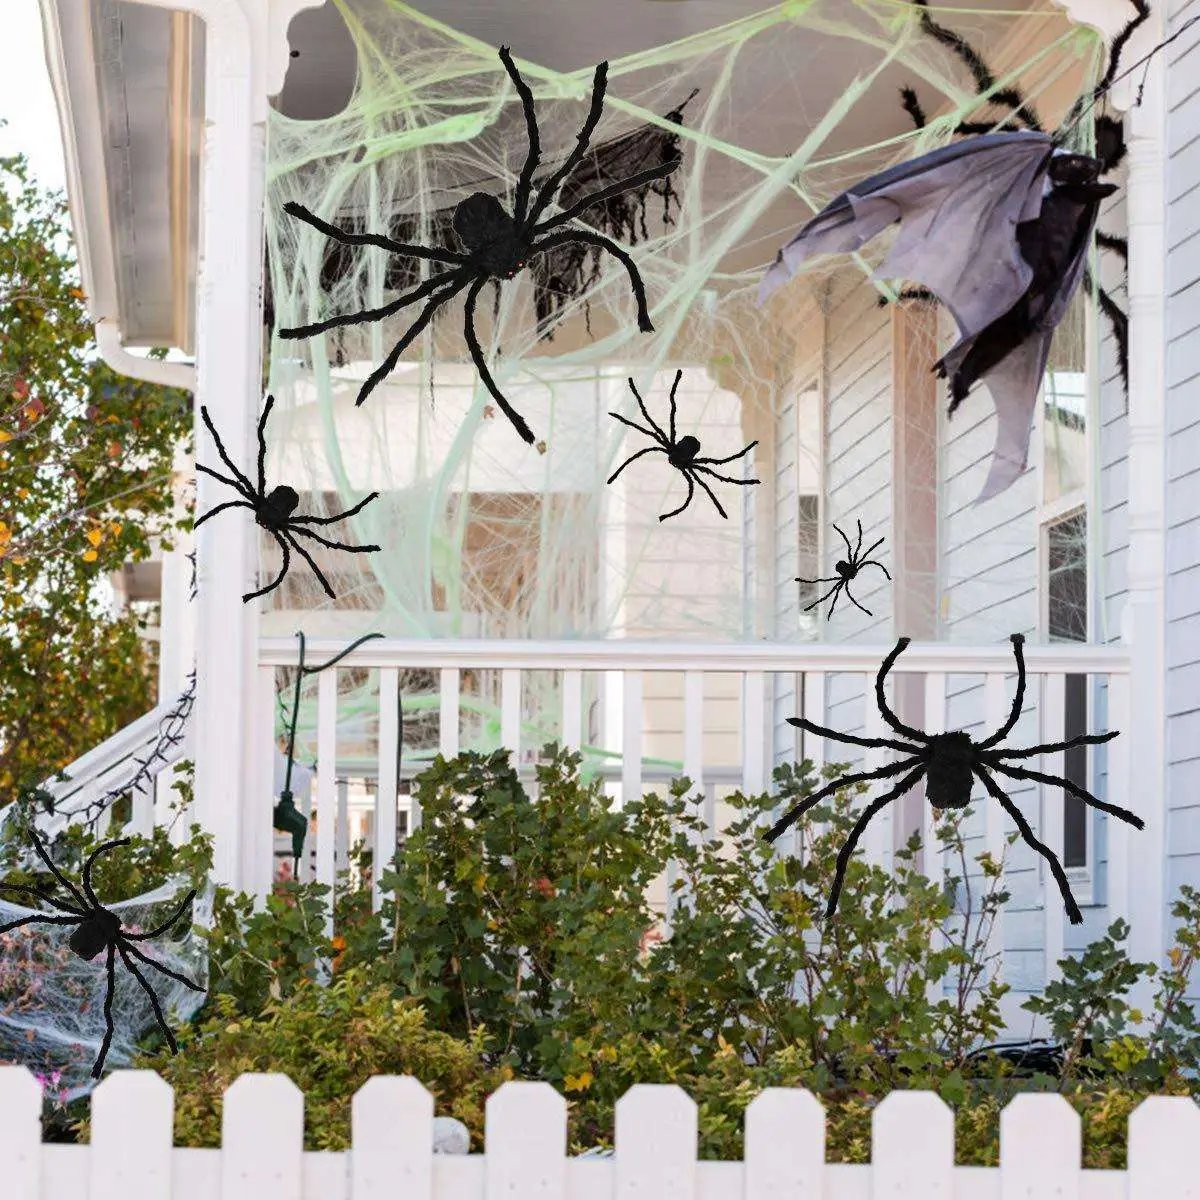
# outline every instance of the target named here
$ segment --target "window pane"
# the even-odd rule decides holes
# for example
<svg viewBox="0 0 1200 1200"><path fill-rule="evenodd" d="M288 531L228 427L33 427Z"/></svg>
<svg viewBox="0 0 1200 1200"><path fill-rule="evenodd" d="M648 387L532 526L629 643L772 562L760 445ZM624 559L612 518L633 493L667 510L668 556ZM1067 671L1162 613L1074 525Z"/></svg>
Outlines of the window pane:
<svg viewBox="0 0 1200 1200"><path fill-rule="evenodd" d="M1048 638L1053 641L1087 641L1087 536L1086 513L1080 512L1048 526L1047 588L1048 592Z"/></svg>
<svg viewBox="0 0 1200 1200"><path fill-rule="evenodd" d="M1086 419L1087 405L1086 376L1083 372L1051 371L1045 377L1044 394L1043 451L1044 473L1044 503L1050 504L1070 493L1084 488L1086 484L1087 452Z"/></svg>

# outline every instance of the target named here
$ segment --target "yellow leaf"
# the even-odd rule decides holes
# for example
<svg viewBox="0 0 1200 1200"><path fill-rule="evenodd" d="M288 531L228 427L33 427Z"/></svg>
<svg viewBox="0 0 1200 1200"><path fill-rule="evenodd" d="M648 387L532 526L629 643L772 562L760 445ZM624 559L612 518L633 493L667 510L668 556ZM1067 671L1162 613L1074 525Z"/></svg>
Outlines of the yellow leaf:
<svg viewBox="0 0 1200 1200"><path fill-rule="evenodd" d="M12 435L6 431L0 430L0 445L12 439Z"/></svg>
<svg viewBox="0 0 1200 1200"><path fill-rule="evenodd" d="M585 1070L578 1075L567 1075L564 1080L564 1085L567 1091L572 1092L579 1092L584 1091L589 1087L593 1080L593 1075L589 1070Z"/></svg>
<svg viewBox="0 0 1200 1200"><path fill-rule="evenodd" d="M89 543L94 547L98 546L103 539L103 532L98 529L92 529L87 532L86 537Z"/></svg>
<svg viewBox="0 0 1200 1200"><path fill-rule="evenodd" d="M98 555L97 551L93 549L86 550L82 556L84 561L89 562L93 562L98 559Z"/></svg>

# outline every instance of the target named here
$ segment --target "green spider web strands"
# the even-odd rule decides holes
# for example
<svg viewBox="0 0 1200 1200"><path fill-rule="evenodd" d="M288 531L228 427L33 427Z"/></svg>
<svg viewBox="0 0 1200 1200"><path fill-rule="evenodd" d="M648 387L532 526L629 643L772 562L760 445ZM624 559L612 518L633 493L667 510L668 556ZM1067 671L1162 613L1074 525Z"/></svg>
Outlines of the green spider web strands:
<svg viewBox="0 0 1200 1200"><path fill-rule="evenodd" d="M661 195L648 194L631 253L642 272L657 333L637 333L627 275L610 256L584 266L584 287L566 293L550 340L538 338L529 273L505 284L494 317L490 284L480 295L475 324L493 375L545 448L524 447L481 385L464 347L462 295L449 304L362 408L354 407L358 387L415 320L419 306L382 321L293 342L272 337L270 384L281 412L268 474L300 490L308 512L335 512L376 488L383 494L337 540L380 543L377 555L319 557L339 595L330 603L299 563L266 615L265 633L351 638L369 628L405 637L692 637L711 641L779 634L749 624L742 542L751 516L761 537L774 518L750 488L721 487L730 520L722 521L701 494L683 516L662 526L656 518L683 500L680 478L652 456L632 466L611 489L603 481L642 443L607 417L610 410L637 416L625 380L633 375L656 419L666 426L669 381L681 365L679 432L695 432L707 453L726 456L756 437L764 449L789 387L796 337L786 304L759 311L753 299L762 270L805 217L857 178L946 140L957 121L985 112L960 61L921 31L917 10L898 0L809 0L776 6L665 45L610 59L608 96L593 147L648 129L674 135L684 156L667 224ZM338 0L357 51L359 78L345 110L323 121L298 121L273 112L269 128L267 245L275 330L379 306L395 298L394 262L380 249L353 248L329 278L330 241L282 212L294 200L334 223L385 234L403 223L405 239L436 247L439 221L470 192L485 190L509 206L527 146L519 101L493 46L393 0ZM997 89L1017 80L1050 122L1096 73L1098 41L1059 13L1003 13L964 6L931 10L933 17L989 41L1022 20L1041 35L1016 62L994 63ZM594 63L578 58L547 65L522 58L517 63L534 94L544 156L535 187L569 152L586 111ZM883 252L882 244L860 258L812 264L814 289L835 278L857 288ZM373 674L346 700L345 723L372 722L377 680ZM916 86L931 122L916 132L899 106L899 86ZM1082 337L1073 324L1061 339L1063 363L1078 358ZM494 681L480 678L464 702L493 703ZM793 636L834 637L814 619ZM697 87L679 126L666 118ZM1027 549L1036 531L1024 527L1012 537ZM1086 76L1060 97L1069 73ZM747 467L765 480L764 457ZM986 610L987 584L972 602Z"/></svg>

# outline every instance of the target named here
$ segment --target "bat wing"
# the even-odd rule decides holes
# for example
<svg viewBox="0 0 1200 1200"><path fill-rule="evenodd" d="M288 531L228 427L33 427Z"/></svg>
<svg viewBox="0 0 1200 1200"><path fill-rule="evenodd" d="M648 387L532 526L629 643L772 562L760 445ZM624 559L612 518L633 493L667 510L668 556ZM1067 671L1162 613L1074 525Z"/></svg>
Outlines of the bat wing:
<svg viewBox="0 0 1200 1200"><path fill-rule="evenodd" d="M782 250L760 286L760 303L814 254L854 251L897 221L900 231L873 278L902 278L928 288L951 311L964 339L981 329L1014 304L1031 282L1031 270L1019 252L1015 226L1039 216L1046 169L1052 150L1050 135L1029 131L980 135L949 145L879 173L847 190L816 215Z"/></svg>

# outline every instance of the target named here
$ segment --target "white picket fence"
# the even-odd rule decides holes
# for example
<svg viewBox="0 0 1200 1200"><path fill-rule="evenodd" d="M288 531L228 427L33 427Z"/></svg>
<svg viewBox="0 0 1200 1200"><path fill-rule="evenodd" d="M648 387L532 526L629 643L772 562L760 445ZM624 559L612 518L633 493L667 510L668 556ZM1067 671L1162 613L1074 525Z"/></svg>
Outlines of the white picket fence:
<svg viewBox="0 0 1200 1200"><path fill-rule="evenodd" d="M436 1157L432 1151L433 1098L414 1078L373 1077L353 1098L351 1152L303 1151L304 1098L284 1075L243 1074L224 1094L221 1150L173 1148L173 1090L152 1071L115 1072L93 1094L91 1145L42 1145L40 1131L41 1087L24 1067L0 1067L0 1195L6 1200L408 1200L883 1200L1196 1200L1200 1195L1200 1107L1185 1097L1151 1097L1130 1117L1128 1171L1081 1170L1081 1120L1065 1099L1055 1095L1021 1095L1001 1114L999 1168L954 1166L953 1113L933 1092L893 1092L873 1111L871 1165L826 1164L823 1108L806 1090L767 1089L747 1111L744 1162L698 1162L697 1106L679 1087L636 1085L617 1103L613 1157L567 1158L567 1103L546 1083L507 1083L486 1102L485 1154Z"/></svg>

